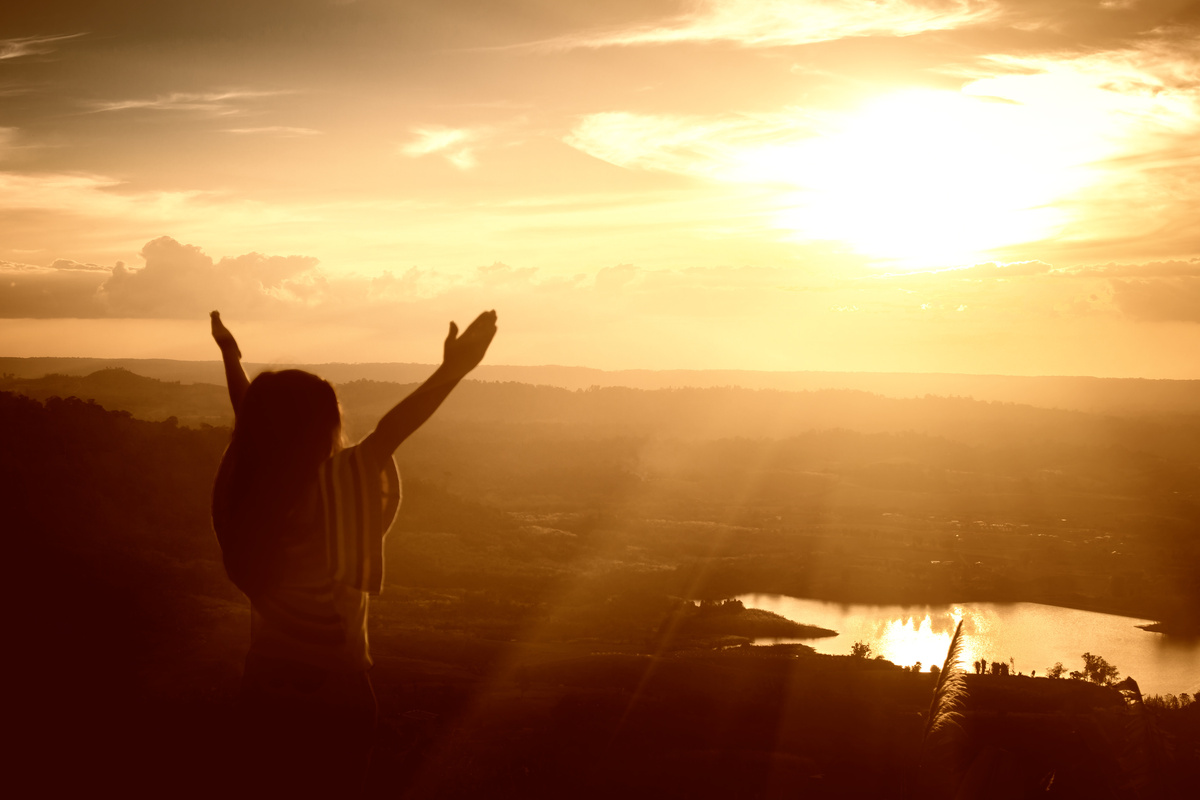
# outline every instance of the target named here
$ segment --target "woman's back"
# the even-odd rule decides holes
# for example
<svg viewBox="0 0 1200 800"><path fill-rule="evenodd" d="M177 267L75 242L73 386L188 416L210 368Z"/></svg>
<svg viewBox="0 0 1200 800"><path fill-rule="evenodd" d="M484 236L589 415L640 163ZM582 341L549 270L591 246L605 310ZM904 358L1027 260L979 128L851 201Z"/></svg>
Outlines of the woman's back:
<svg viewBox="0 0 1200 800"><path fill-rule="evenodd" d="M368 595L382 590L383 540L397 513L401 497L399 477L392 458L375 461L360 447L342 449L322 462L282 521L262 523L280 526L273 535L271 580L252 589L251 653L301 662L325 669L364 670L371 666L366 631ZM214 526L233 525L228 519L229 477L236 467L223 462L214 491Z"/></svg>

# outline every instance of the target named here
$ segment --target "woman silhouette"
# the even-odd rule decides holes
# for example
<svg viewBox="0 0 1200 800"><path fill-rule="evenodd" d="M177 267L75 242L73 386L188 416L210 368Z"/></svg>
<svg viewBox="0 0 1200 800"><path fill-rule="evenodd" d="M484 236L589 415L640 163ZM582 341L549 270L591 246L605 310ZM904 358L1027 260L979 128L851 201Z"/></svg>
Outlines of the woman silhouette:
<svg viewBox="0 0 1200 800"><path fill-rule="evenodd" d="M249 382L240 364L241 352L217 311L211 313L212 334L222 353L236 424L215 481L212 506L213 522L229 577L251 600L251 641L239 697L243 715L239 762L254 790L275 795L284 787L351 795L363 783L377 707L367 670L372 666L367 639L368 596L380 592L383 578L383 539L400 505L400 483L392 455L399 445L425 422L464 376L480 363L496 331L496 312L482 312L461 335L453 321L444 345L444 362L423 384L389 411L367 437L354 446L344 446L339 404L331 384L302 370L265 371Z"/></svg>

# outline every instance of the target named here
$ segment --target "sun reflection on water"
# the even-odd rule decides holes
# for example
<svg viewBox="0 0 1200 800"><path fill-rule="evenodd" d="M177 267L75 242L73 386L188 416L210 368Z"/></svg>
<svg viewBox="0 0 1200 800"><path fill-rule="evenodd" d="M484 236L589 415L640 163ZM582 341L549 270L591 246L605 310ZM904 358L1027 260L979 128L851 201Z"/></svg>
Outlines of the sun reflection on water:
<svg viewBox="0 0 1200 800"><path fill-rule="evenodd" d="M969 671L973 662L980 659L995 658L996 654L992 652L992 629L994 621L989 614L960 606L955 606L943 612L904 613L876 622L870 632L873 653L899 665L909 667L920 662L922 671L929 671L930 666L936 664L941 668L949 650L951 640L959 621L963 621L963 631L965 635L964 662L961 666Z"/></svg>

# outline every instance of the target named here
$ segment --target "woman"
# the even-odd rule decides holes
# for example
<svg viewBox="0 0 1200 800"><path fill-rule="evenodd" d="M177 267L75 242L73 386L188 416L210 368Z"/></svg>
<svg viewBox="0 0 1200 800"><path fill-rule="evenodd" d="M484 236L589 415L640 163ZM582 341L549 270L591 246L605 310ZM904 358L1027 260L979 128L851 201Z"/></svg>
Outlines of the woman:
<svg viewBox="0 0 1200 800"><path fill-rule="evenodd" d="M425 422L458 383L481 361L496 331L496 312L484 312L460 335L453 321L444 345L444 362L427 381L387 413L368 437L352 447L343 446L340 408L331 384L300 369L262 373L248 382L236 341L214 310L211 315L212 336L221 349L236 426L218 472L213 493L213 522L229 577L251 600L251 643L245 666L240 699L243 712L242 768L258 790L274 794L286 786L345 795L362 785L377 708L367 671L371 666L367 637L368 597L383 588L383 540L400 504L400 483L392 455L399 445Z"/></svg>

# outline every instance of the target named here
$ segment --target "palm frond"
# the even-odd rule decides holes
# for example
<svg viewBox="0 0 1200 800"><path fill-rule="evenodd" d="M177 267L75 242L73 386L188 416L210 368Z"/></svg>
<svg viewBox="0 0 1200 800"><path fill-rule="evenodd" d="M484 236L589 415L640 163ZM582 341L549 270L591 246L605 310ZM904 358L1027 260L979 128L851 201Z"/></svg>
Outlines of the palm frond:
<svg viewBox="0 0 1200 800"><path fill-rule="evenodd" d="M922 741L922 747L934 735L948 728L959 726L961 717L961 710L967 696L966 673L962 665L965 652L965 639L962 634L962 621L960 620L950 643L949 649L932 697Z"/></svg>

